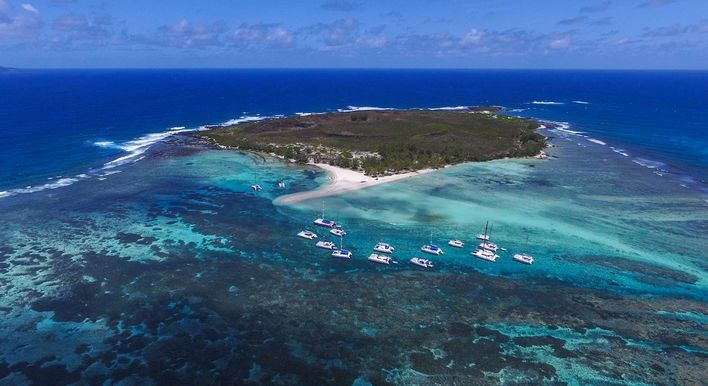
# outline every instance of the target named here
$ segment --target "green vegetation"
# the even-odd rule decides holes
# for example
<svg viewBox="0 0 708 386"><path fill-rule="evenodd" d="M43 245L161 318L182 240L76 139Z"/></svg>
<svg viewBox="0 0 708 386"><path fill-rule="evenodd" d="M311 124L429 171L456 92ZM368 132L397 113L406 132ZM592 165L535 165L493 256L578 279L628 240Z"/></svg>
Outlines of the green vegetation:
<svg viewBox="0 0 708 386"><path fill-rule="evenodd" d="M415 170L470 161L483 161L507 157L519 157L535 155L545 147L545 138L534 130L539 126L535 121L481 112L477 109L468 111L439 111L417 110L391 111L362 111L281 118L240 124L226 127L214 127L200 135L210 138L220 145L246 150L273 153L298 162L306 162L311 160L353 169L363 169L368 175L379 175L407 170Z"/></svg>

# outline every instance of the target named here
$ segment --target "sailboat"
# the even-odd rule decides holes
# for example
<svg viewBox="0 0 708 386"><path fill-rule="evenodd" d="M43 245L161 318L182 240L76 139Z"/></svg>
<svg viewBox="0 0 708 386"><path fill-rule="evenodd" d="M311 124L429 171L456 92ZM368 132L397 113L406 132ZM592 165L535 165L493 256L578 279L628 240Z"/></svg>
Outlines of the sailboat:
<svg viewBox="0 0 708 386"><path fill-rule="evenodd" d="M335 227L337 225L334 221L326 219L324 213L324 200L322 203L322 212L321 217L318 218L313 221L314 224L319 226L331 228Z"/></svg>
<svg viewBox="0 0 708 386"><path fill-rule="evenodd" d="M487 261L495 262L498 256L495 252L498 247L493 243L489 242L488 223L487 221L484 229L484 233L482 235L478 235L477 239L483 240L475 251L471 252L471 255Z"/></svg>
<svg viewBox="0 0 708 386"><path fill-rule="evenodd" d="M485 226L484 236L487 237L479 244L479 248L492 252L496 252L499 248L498 245L490 241L491 233L491 227L489 227L489 232L487 232L487 226Z"/></svg>
<svg viewBox="0 0 708 386"><path fill-rule="evenodd" d="M476 236L476 238L484 241L488 241L489 239L489 237L487 233L488 224L488 220L485 225L484 232L483 234L480 234Z"/></svg>
<svg viewBox="0 0 708 386"><path fill-rule="evenodd" d="M430 234L430 244L422 246L421 251L426 253L438 255L444 254L444 252L441 248L436 245L432 243L432 231Z"/></svg>
<svg viewBox="0 0 708 386"><path fill-rule="evenodd" d="M342 244L342 236L340 236L340 247L338 250L334 250L331 255L331 256L336 258L351 259L352 255L350 251L343 249Z"/></svg>

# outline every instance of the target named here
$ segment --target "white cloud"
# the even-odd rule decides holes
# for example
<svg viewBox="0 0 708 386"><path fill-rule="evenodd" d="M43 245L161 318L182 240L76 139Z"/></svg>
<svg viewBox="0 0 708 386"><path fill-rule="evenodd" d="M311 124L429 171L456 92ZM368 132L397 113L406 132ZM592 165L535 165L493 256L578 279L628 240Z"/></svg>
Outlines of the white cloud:
<svg viewBox="0 0 708 386"><path fill-rule="evenodd" d="M39 13L39 10L29 3L25 3L21 4L21 6L25 11L33 13L36 15L40 14Z"/></svg>
<svg viewBox="0 0 708 386"><path fill-rule="evenodd" d="M460 42L461 45L465 46L479 43L485 34L484 31L482 31L475 29L471 29L467 34L463 36Z"/></svg>
<svg viewBox="0 0 708 386"><path fill-rule="evenodd" d="M571 41L569 36L565 36L554 40L550 42L549 47L549 48L554 49L561 49L568 48L570 45Z"/></svg>

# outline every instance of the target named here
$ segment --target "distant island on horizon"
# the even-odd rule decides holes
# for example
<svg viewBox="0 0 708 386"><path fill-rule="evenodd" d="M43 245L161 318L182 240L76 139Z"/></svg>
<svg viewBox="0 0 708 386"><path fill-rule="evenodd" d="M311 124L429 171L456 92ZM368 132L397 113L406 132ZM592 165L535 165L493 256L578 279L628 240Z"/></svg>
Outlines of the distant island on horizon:
<svg viewBox="0 0 708 386"><path fill-rule="evenodd" d="M539 155L546 146L546 138L535 130L543 126L534 120L497 114L503 109L494 105L456 110L364 110L357 110L327 113L308 114L246 122L225 126L209 126L208 130L196 133L200 137L209 139L221 148L268 153L294 162L324 164L360 171L374 177L433 168L439 168L460 163L486 161L495 159L527 157Z"/></svg>

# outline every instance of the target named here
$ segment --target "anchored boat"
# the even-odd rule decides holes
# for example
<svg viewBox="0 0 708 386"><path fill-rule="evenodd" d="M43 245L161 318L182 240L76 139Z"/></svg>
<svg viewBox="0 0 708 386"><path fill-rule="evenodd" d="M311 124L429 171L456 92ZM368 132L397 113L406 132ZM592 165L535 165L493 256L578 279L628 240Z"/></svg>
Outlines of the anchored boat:
<svg viewBox="0 0 708 386"><path fill-rule="evenodd" d="M392 246L386 243L379 242L376 245L373 249L375 251L383 253L392 253L396 250Z"/></svg>
<svg viewBox="0 0 708 386"><path fill-rule="evenodd" d="M390 265L388 264L395 263L395 262L390 256L378 254L371 254L368 258L368 260L376 263Z"/></svg>
<svg viewBox="0 0 708 386"><path fill-rule="evenodd" d="M431 268L434 266L433 265L432 261L425 259L417 257L413 257L410 261L410 263L424 268Z"/></svg>
<svg viewBox="0 0 708 386"><path fill-rule="evenodd" d="M324 201L322 204L322 213L321 217L314 220L313 223L316 225L324 227L332 228L336 226L337 225L334 221L326 219L324 213Z"/></svg>
<svg viewBox="0 0 708 386"><path fill-rule="evenodd" d="M312 240L318 237L314 232L307 230L303 230L297 234L297 236L305 239Z"/></svg>

